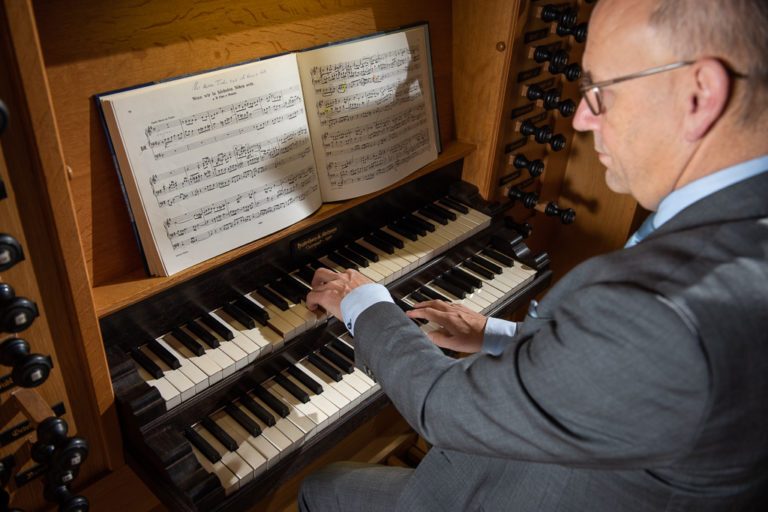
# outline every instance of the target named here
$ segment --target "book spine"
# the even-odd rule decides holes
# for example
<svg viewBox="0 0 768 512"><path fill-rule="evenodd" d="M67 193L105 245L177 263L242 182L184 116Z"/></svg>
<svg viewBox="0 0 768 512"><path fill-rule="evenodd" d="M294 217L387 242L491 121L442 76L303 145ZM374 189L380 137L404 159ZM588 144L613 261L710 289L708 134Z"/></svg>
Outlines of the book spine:
<svg viewBox="0 0 768 512"><path fill-rule="evenodd" d="M110 135L101 100L101 95L95 95L94 100L101 125L107 141L108 147L118 179L122 195L127 208L132 231L138 247L145 272L150 276L151 273L148 262L140 236L123 178L112 140Z"/></svg>

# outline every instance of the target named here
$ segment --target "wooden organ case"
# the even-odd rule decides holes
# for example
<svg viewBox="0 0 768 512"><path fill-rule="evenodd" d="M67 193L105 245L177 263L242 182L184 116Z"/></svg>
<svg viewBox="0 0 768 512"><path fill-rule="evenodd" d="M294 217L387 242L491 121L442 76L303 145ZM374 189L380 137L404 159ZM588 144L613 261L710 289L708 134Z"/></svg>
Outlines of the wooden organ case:
<svg viewBox="0 0 768 512"><path fill-rule="evenodd" d="M422 0L320 0L113 2L57 0L3 0L0 12L0 94L13 120L0 140L14 199L38 288L34 292L46 313L50 353L55 353L57 373L43 397L51 406L61 401L78 433L88 439L90 449L75 486L93 499L110 499L111 509L141 510L157 504L136 479L125 478L127 461L169 508L183 510L244 510L263 497L261 509L280 509L279 499L269 504L269 495L282 486L294 490L302 467L365 452L370 460L380 460L387 444L376 444L375 436L395 438L408 432L374 384L320 428L311 428L235 488L223 486L190 437L204 418L218 418L235 404L250 420L238 424L236 412L226 423L276 428L245 405L249 400L267 407L262 391L275 383L275 375L297 382L292 367L312 354L323 360L329 350L344 363L343 327L332 320L288 334L270 324L283 339L268 350L255 352L209 385L169 397L147 381L134 353L148 350L153 341L180 342L178 332L194 335L189 325L225 305L237 305L240 293L275 290L329 252L347 254L350 245L370 231L432 204L454 216L484 219L481 225L388 280L392 293L404 306L411 292L442 277L447 270L485 252L529 273L483 311L508 315L544 289L550 280L588 256L621 246L636 222L637 204L608 192L588 135L572 133L567 100L579 101L573 76L583 47L582 38L593 2L582 0ZM326 205L305 221L169 277L147 277L93 99L93 94L363 35L420 21L429 23L442 152L437 160L402 182L377 194ZM14 505L31 511L48 507L40 492L17 493ZM334 233L316 252L296 252L296 241L323 235ZM129 486L105 498L117 481ZM249 330L244 324L231 317L235 329ZM279 423L282 412L265 407Z"/></svg>

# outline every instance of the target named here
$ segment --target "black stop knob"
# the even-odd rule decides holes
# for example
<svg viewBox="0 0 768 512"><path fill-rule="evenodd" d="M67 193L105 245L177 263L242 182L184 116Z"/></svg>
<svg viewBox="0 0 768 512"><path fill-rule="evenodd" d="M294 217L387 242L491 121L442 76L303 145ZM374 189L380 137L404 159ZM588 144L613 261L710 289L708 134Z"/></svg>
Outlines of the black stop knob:
<svg viewBox="0 0 768 512"><path fill-rule="evenodd" d="M568 99L560 101L559 93L556 89L552 89L545 92L543 97L544 103L544 108L547 110L557 110L564 117L569 117L575 113L576 105L572 100Z"/></svg>
<svg viewBox="0 0 768 512"><path fill-rule="evenodd" d="M38 310L35 303L23 297L16 297L13 288L9 285L5 283L0 283L0 327L4 331L13 333L22 331L29 327L38 315Z"/></svg>
<svg viewBox="0 0 768 512"><path fill-rule="evenodd" d="M570 208L561 208L553 202L549 202L545 209L545 214L549 216L558 216L563 224L572 224L575 220L576 214L574 210Z"/></svg>
<svg viewBox="0 0 768 512"><path fill-rule="evenodd" d="M81 437L72 437L57 445L51 461L51 465L62 470L73 470L77 468L84 462L87 457L89 448L86 440Z"/></svg>
<svg viewBox="0 0 768 512"><path fill-rule="evenodd" d="M57 446L67 441L68 426L65 420L58 417L52 416L39 423L36 430L37 436L37 441L31 446L31 455L34 460L39 463L48 463L54 455Z"/></svg>
<svg viewBox="0 0 768 512"><path fill-rule="evenodd" d="M24 256L22 248L20 244L16 238L10 235L4 233L0 233L0 272L4 271L12 267L17 263L23 260Z"/></svg>
<svg viewBox="0 0 768 512"><path fill-rule="evenodd" d="M549 144L554 151L558 151L564 148L566 144L566 140L564 136L560 134L554 134L552 128L547 125L538 127L528 120L524 120L520 126L520 132L526 136L533 135L537 143Z"/></svg>
<svg viewBox="0 0 768 512"><path fill-rule="evenodd" d="M539 199L538 193L532 192L525 192L513 186L508 193L508 197L514 202L518 200L522 202L523 206L527 208L531 209L535 207Z"/></svg>
<svg viewBox="0 0 768 512"><path fill-rule="evenodd" d="M559 20L563 7L558 5L548 4L543 6L541 11L540 18L546 22L550 22Z"/></svg>
<svg viewBox="0 0 768 512"><path fill-rule="evenodd" d="M583 43L586 40L588 32L588 24L586 22L573 26L567 26L559 24L556 29L557 34L564 37L569 35L573 36L574 40L579 43Z"/></svg>
<svg viewBox="0 0 768 512"><path fill-rule="evenodd" d="M543 172L544 168L544 163L541 159L528 160L523 154L519 154L514 157L513 163L514 167L518 169L526 168L529 172L532 177L536 177L540 176Z"/></svg>
<svg viewBox="0 0 768 512"><path fill-rule="evenodd" d="M50 484L45 486L44 493L44 497L47 501L60 504L58 510L61 512L86 512L90 509L88 501L85 497L78 495L73 495L67 485L52 485Z"/></svg>
<svg viewBox="0 0 768 512"><path fill-rule="evenodd" d="M540 86L536 85L529 85L526 91L526 98L533 101L545 98L545 92Z"/></svg>
<svg viewBox="0 0 768 512"><path fill-rule="evenodd" d="M555 66L551 63L548 67L548 71L552 74L562 74L568 81L572 82L577 80L581 77L582 71L580 66L577 62L563 66Z"/></svg>
<svg viewBox="0 0 768 512"><path fill-rule="evenodd" d="M542 63L548 61L550 62L550 66L562 67L567 64L569 57L567 51L562 49L554 51L544 46L539 46L534 49L533 57L536 63Z"/></svg>
<svg viewBox="0 0 768 512"><path fill-rule="evenodd" d="M38 386L47 380L53 365L52 359L48 356L29 353L30 347L26 340L18 338L11 338L4 341L0 345L0 364L12 367L12 379L15 384L21 387L30 388Z"/></svg>

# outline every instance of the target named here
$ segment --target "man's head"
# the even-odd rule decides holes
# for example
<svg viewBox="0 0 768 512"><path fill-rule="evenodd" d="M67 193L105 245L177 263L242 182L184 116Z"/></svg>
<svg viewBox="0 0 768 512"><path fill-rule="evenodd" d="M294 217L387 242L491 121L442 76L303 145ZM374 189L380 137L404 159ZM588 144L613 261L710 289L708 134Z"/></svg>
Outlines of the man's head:
<svg viewBox="0 0 768 512"><path fill-rule="evenodd" d="M574 120L575 129L594 131L595 147L601 161L607 168L606 181L613 191L632 194L645 208L655 210L663 196L689 182L727 166L768 152L768 116L764 110L768 93L768 39L765 29L768 24L768 4L763 0L731 0L727 2L692 0L601 0L594 10L583 61L587 82L596 83L641 75L598 88L603 107L596 116L582 100ZM660 71L654 68L678 63Z"/></svg>

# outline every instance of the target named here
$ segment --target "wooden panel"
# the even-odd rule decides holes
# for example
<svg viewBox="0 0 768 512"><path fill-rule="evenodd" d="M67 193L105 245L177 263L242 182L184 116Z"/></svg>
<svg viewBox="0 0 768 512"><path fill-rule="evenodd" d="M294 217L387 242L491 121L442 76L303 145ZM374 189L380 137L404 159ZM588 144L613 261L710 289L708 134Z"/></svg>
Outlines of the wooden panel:
<svg viewBox="0 0 768 512"><path fill-rule="evenodd" d="M35 12L65 161L72 170L71 190L80 229L80 239L89 274L95 286L114 283L141 270L142 264L104 136L91 97L96 93L233 64L260 57L353 37L422 20L430 21L435 81L442 141L452 140L450 16L450 3L446 1L412 2L405 0L309 1L272 0L255 4L246 0L232 1L157 2L138 4L124 1L107 4L94 0L78 2L45 0L35 3Z"/></svg>

